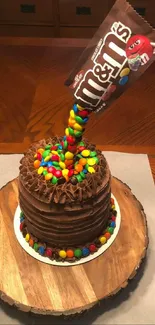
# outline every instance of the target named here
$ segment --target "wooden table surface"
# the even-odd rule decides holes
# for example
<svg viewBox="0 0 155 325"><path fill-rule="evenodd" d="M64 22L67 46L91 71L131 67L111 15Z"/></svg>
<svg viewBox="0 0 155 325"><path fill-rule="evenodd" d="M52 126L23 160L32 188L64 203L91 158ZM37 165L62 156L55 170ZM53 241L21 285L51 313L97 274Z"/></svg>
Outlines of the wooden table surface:
<svg viewBox="0 0 155 325"><path fill-rule="evenodd" d="M46 137L56 135L63 135L67 122L69 111L73 103L73 97L69 89L64 86L64 82L70 71L74 66L81 53L89 40L59 39L12 38L0 38L0 39L0 153L21 153L26 150L31 142ZM136 83L129 89L106 111L98 118L92 113L85 135L90 141L97 144L100 149L107 150L120 151L134 153L147 153L148 155L153 175L155 180L155 62Z"/></svg>

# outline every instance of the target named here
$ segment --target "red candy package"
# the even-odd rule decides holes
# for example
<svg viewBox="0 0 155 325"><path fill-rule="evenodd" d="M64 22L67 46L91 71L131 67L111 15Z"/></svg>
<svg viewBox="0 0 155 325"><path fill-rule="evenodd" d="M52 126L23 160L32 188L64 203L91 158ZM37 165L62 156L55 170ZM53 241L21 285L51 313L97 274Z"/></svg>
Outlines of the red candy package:
<svg viewBox="0 0 155 325"><path fill-rule="evenodd" d="M155 59L155 31L132 7L129 3L124 0L117 0L109 13L88 45L65 83L65 85L69 86L73 92L75 98L75 102L81 106L91 110L96 113L100 112L109 107L111 103L123 93L133 82L139 78L152 63Z"/></svg>

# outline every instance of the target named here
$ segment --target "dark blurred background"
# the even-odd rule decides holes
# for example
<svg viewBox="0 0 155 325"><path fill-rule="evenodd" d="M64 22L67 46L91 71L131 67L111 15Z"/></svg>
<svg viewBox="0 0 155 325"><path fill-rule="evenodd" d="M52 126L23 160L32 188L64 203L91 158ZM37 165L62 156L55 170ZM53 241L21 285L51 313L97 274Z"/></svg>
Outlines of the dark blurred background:
<svg viewBox="0 0 155 325"><path fill-rule="evenodd" d="M88 38L92 37L97 28L103 20L116 0L0 0L0 36L14 36L43 37ZM155 27L155 0L130 0L130 2L137 11Z"/></svg>

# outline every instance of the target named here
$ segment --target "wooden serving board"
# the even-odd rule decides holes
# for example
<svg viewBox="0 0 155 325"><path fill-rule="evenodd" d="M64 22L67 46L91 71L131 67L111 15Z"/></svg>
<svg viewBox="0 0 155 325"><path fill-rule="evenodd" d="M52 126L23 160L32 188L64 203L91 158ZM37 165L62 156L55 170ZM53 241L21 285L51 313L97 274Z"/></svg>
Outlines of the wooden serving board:
<svg viewBox="0 0 155 325"><path fill-rule="evenodd" d="M12 305L16 305L21 310L26 312L30 311L41 314L65 315L77 313L90 308L102 299L114 294L127 285L129 279L133 278L140 264L146 253L148 242L146 219L143 209L141 205L132 193L128 186L117 179L113 177L112 182L112 191L118 202L121 212L121 226L117 238L107 251L97 258L90 262L82 265L64 267L52 266L38 261L26 253L19 244L14 234L13 223L14 214L18 203L18 180L16 179L10 182L0 190L0 196L0 293L2 299Z"/></svg>

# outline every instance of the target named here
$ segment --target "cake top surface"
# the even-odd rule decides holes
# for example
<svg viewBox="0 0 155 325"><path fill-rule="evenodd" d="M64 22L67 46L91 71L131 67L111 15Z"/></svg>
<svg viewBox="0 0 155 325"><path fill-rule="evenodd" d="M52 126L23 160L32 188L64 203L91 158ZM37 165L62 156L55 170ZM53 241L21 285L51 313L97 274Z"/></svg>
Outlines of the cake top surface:
<svg viewBox="0 0 155 325"><path fill-rule="evenodd" d="M48 203L52 202L64 204L65 203L70 203L76 201L81 201L89 199L99 192L104 180L107 181L110 177L109 169L106 161L100 150L96 149L95 145L91 144L85 139L78 144L76 155L72 156L71 152L67 151L63 152L64 142L62 147L62 141L66 141L61 137L55 137L46 139L44 139L32 144L21 160L20 171L20 180L29 193L41 201Z"/></svg>

